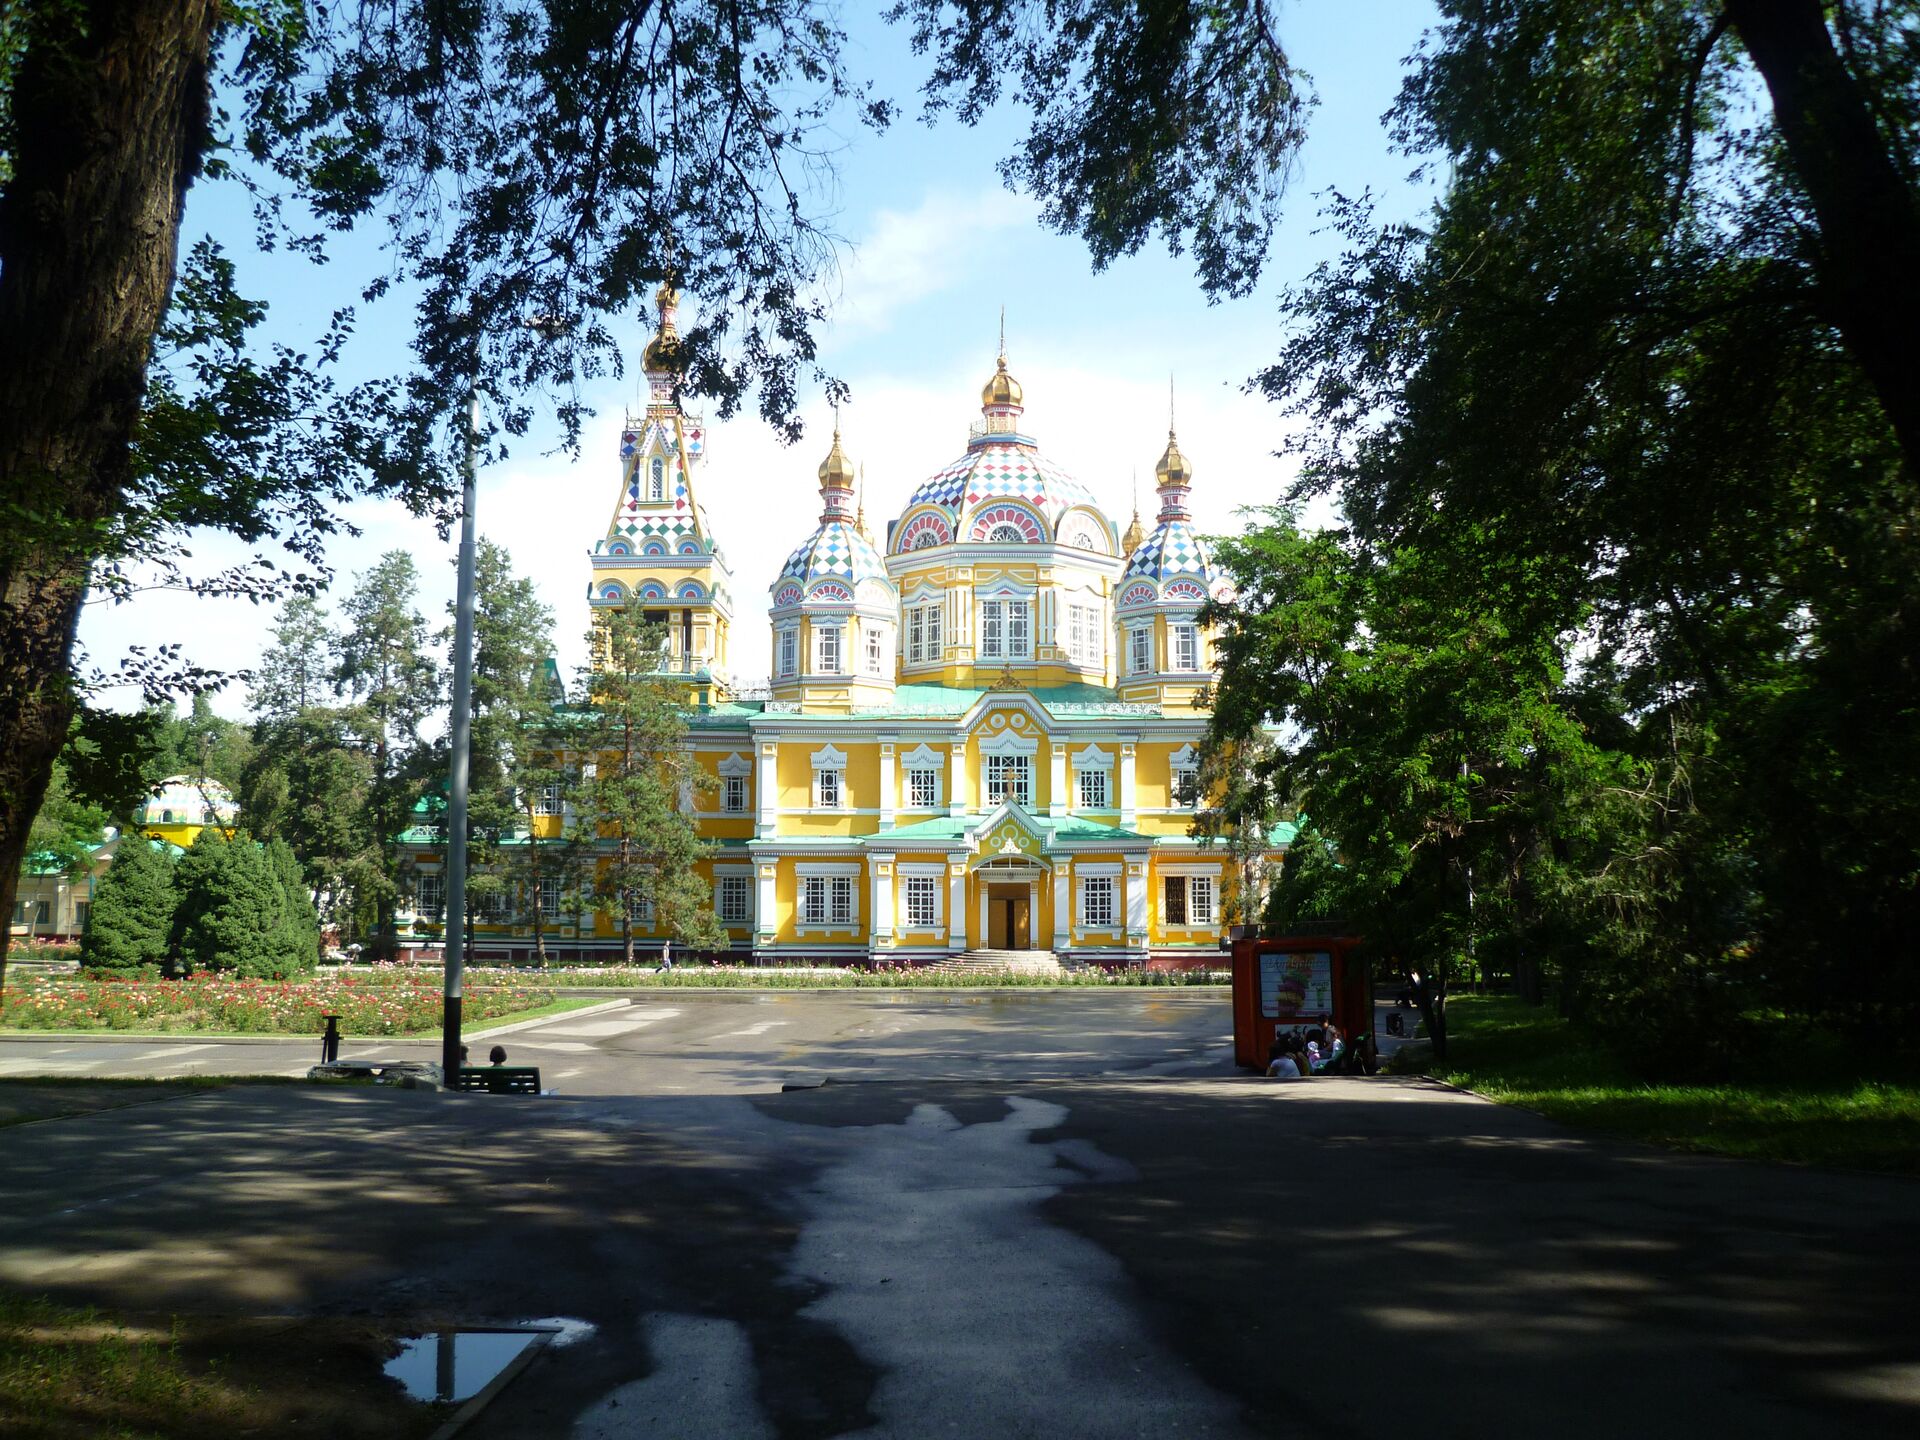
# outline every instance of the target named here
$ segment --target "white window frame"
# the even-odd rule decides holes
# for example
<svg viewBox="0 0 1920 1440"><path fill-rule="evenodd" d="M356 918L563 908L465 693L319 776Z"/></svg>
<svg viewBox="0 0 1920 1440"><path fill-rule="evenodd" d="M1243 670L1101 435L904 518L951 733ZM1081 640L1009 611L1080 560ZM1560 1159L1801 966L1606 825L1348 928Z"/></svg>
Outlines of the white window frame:
<svg viewBox="0 0 1920 1440"><path fill-rule="evenodd" d="M1079 891L1079 924L1087 930L1110 931L1116 928L1118 876L1084 874L1078 877ZM1102 897L1104 914L1096 914L1095 897Z"/></svg>
<svg viewBox="0 0 1920 1440"><path fill-rule="evenodd" d="M1152 654L1152 627L1150 623L1128 627L1128 674L1147 674L1153 671Z"/></svg>
<svg viewBox="0 0 1920 1440"><path fill-rule="evenodd" d="M905 774L902 791L903 809L935 811L944 805L944 777L946 765L946 756L923 742L900 757L901 767ZM917 776L931 776L931 799L925 804L917 804L912 796Z"/></svg>
<svg viewBox="0 0 1920 1440"><path fill-rule="evenodd" d="M1217 867L1197 865L1179 865L1161 868L1161 927L1170 930L1214 930L1219 925L1220 877ZM1171 917L1177 903L1181 917L1178 921Z"/></svg>
<svg viewBox="0 0 1920 1440"><path fill-rule="evenodd" d="M784 626L777 631L777 674L783 678L791 677L797 673L798 661L798 641L799 635L797 626Z"/></svg>
<svg viewBox="0 0 1920 1440"><path fill-rule="evenodd" d="M934 601L914 604L906 607L908 635L907 646L907 661L909 665L938 664L942 658L942 602Z"/></svg>
<svg viewBox="0 0 1920 1440"><path fill-rule="evenodd" d="M882 627L876 624L864 625L863 654L865 673L870 676L884 676L885 647Z"/></svg>
<svg viewBox="0 0 1920 1440"><path fill-rule="evenodd" d="M747 778L743 776L722 776L722 812L732 814L745 813L749 807Z"/></svg>
<svg viewBox="0 0 1920 1440"><path fill-rule="evenodd" d="M940 771L928 768L913 768L906 772L907 783L903 808L915 810L932 810L940 807ZM924 792L916 795L916 791Z"/></svg>
<svg viewBox="0 0 1920 1440"><path fill-rule="evenodd" d="M536 904L539 914L545 919L557 919L560 914L561 898L561 883L558 876L541 876L537 884Z"/></svg>
<svg viewBox="0 0 1920 1440"><path fill-rule="evenodd" d="M795 866L797 881L797 928L801 931L848 931L856 929L860 923L861 866L857 863L805 862Z"/></svg>
<svg viewBox="0 0 1920 1440"><path fill-rule="evenodd" d="M1078 809L1101 811L1112 809L1111 782L1110 772L1102 768L1083 768L1077 772L1076 798ZM1097 787L1097 794L1089 794L1091 787Z"/></svg>
<svg viewBox="0 0 1920 1440"><path fill-rule="evenodd" d="M648 498L650 502L665 502L665 458L655 455L649 462Z"/></svg>
<svg viewBox="0 0 1920 1440"><path fill-rule="evenodd" d="M626 892L626 907L629 919L634 928L643 929L651 929L655 919L655 901L652 894L629 887Z"/></svg>
<svg viewBox="0 0 1920 1440"><path fill-rule="evenodd" d="M716 874L714 885L714 914L724 926L751 926L754 920L754 876L749 869Z"/></svg>
<svg viewBox="0 0 1920 1440"><path fill-rule="evenodd" d="M445 876L440 871L421 871L416 878L416 913L422 917L436 922L444 919L446 908Z"/></svg>
<svg viewBox="0 0 1920 1440"><path fill-rule="evenodd" d="M1218 922L1218 886L1216 877L1209 875L1194 875L1189 877L1188 898L1189 926L1201 928L1213 928Z"/></svg>
<svg viewBox="0 0 1920 1440"><path fill-rule="evenodd" d="M1197 624L1186 622L1176 622L1169 625L1169 670L1185 673L1197 672L1200 668L1199 630Z"/></svg>
<svg viewBox="0 0 1920 1440"><path fill-rule="evenodd" d="M832 768L821 768L815 772L814 808L826 810L841 810L845 808L844 770Z"/></svg>
<svg viewBox="0 0 1920 1440"><path fill-rule="evenodd" d="M1024 660L1032 657L1032 607L1029 599L1018 597L998 597L981 600L980 654L983 659Z"/></svg>
<svg viewBox="0 0 1920 1440"><path fill-rule="evenodd" d="M901 886L901 912L904 929L911 932L935 933L945 929L945 900L947 889L946 867L942 864L909 863L898 866ZM920 915L915 915L916 895L926 902Z"/></svg>
<svg viewBox="0 0 1920 1440"><path fill-rule="evenodd" d="M560 784L557 782L537 787L533 796L532 809L534 816L551 816L563 813L563 803Z"/></svg>
<svg viewBox="0 0 1920 1440"><path fill-rule="evenodd" d="M1008 753L982 753L982 792L985 803L993 806L1010 799L1024 808L1032 808L1033 763L1031 755Z"/></svg>
<svg viewBox="0 0 1920 1440"><path fill-rule="evenodd" d="M845 673L842 668L844 657L844 638L841 627L836 625L821 625L816 623L814 630L814 673L825 675L840 675Z"/></svg>
<svg viewBox="0 0 1920 1440"><path fill-rule="evenodd" d="M827 810L842 810L846 808L846 792L845 777L846 755L830 743L810 755L810 763L814 772L813 793L813 808Z"/></svg>
<svg viewBox="0 0 1920 1440"><path fill-rule="evenodd" d="M1199 779L1199 753L1190 742L1171 753L1169 760L1170 773L1169 788L1169 800L1171 808L1197 810L1203 807ZM1188 793L1182 798L1183 787Z"/></svg>

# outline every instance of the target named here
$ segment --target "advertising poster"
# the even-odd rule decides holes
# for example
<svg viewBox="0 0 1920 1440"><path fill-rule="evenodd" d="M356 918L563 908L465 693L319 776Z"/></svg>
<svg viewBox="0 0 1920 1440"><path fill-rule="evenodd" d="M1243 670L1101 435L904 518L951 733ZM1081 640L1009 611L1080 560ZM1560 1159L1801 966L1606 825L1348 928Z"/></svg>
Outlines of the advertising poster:
<svg viewBox="0 0 1920 1440"><path fill-rule="evenodd" d="M1331 953L1327 951L1266 952L1258 957L1261 1012L1264 1017L1284 1021L1319 1017L1332 1011Z"/></svg>

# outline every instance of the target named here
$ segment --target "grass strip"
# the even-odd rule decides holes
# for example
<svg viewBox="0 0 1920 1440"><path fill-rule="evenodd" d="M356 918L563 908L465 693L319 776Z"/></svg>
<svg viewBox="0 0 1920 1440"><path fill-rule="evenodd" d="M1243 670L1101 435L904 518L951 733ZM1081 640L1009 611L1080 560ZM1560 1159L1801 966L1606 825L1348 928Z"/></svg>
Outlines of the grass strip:
<svg viewBox="0 0 1920 1440"><path fill-rule="evenodd" d="M1512 997L1460 997L1448 1002L1449 1060L1429 1065L1429 1074L1502 1103L1521 1106L1566 1124L1677 1149L1747 1158L1920 1175L1920 1087L1904 1075L1835 1070L1822 1074L1787 1050L1774 1057L1778 1063L1816 1071L1718 1084L1652 1083L1635 1076L1621 1060L1549 1009L1528 1007Z"/></svg>
<svg viewBox="0 0 1920 1440"><path fill-rule="evenodd" d="M391 1334L377 1324L355 1320L292 1321L200 1316L136 1318L65 1306L0 1288L0 1433L12 1440L195 1440L216 1435L323 1434L338 1440L408 1440L434 1430L452 1407L410 1402L380 1368L395 1348Z"/></svg>

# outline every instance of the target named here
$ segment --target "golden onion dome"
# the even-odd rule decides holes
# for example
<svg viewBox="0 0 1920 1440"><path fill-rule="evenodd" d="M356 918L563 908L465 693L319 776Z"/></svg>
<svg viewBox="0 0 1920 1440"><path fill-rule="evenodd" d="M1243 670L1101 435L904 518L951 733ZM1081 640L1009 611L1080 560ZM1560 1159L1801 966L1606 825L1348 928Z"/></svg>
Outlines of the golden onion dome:
<svg viewBox="0 0 1920 1440"><path fill-rule="evenodd" d="M1187 486L1191 484L1192 471L1179 449L1173 432L1170 428L1167 447L1155 468L1157 486L1164 488L1171 486Z"/></svg>
<svg viewBox="0 0 1920 1440"><path fill-rule="evenodd" d="M1122 536L1122 545L1123 555L1130 557L1139 547L1144 538L1144 532L1139 513L1136 507L1129 525Z"/></svg>
<svg viewBox="0 0 1920 1440"><path fill-rule="evenodd" d="M854 469L843 450L839 431L836 426L830 451L817 470L821 486L849 489L853 488L855 481Z"/></svg>
<svg viewBox="0 0 1920 1440"><path fill-rule="evenodd" d="M1008 373L1005 354L998 359L996 372L982 389L982 406L1018 406L1023 404L1023 390L1019 382Z"/></svg>
<svg viewBox="0 0 1920 1440"><path fill-rule="evenodd" d="M643 370L653 371L679 369L680 341L675 323L678 295L670 282L663 282L656 293L655 299L660 313L660 320L656 335L644 349L642 363Z"/></svg>

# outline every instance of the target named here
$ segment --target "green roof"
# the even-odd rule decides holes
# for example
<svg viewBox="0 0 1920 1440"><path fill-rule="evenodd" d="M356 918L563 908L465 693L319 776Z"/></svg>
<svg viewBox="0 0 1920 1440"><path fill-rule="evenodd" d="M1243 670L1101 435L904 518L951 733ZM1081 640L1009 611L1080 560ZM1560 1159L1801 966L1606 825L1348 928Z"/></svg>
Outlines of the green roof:
<svg viewBox="0 0 1920 1440"><path fill-rule="evenodd" d="M952 843L979 828L987 817L984 813L964 816L944 816L860 837L867 844L909 842ZM1134 831L1073 816L1030 816L1030 822L1036 831L1055 840L1110 840L1141 841L1148 838Z"/></svg>

